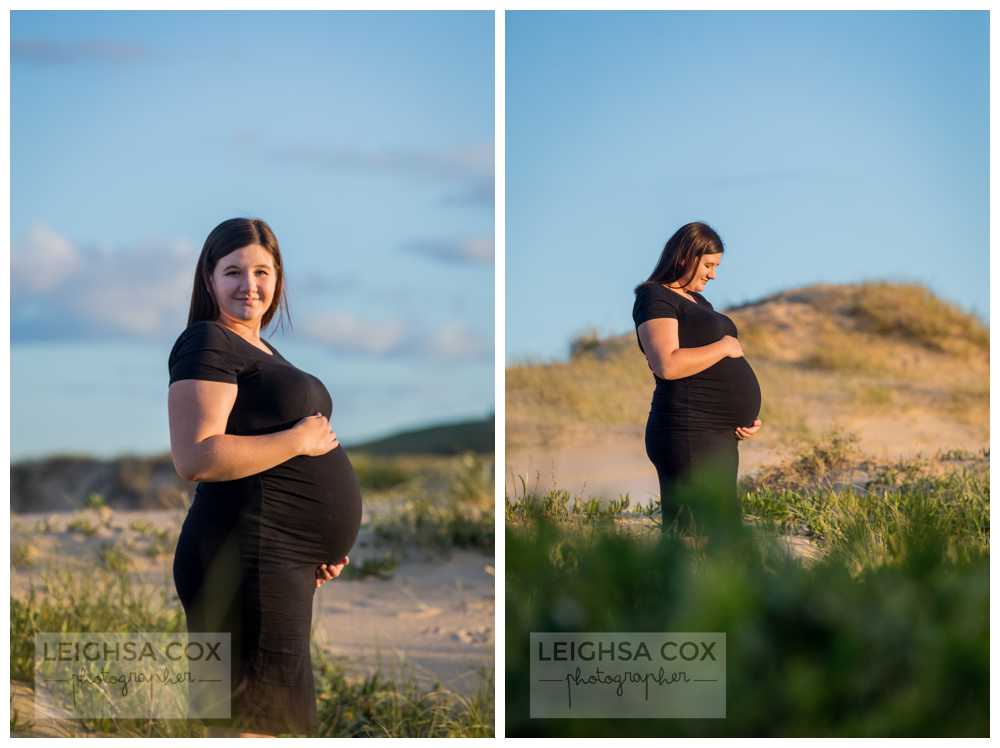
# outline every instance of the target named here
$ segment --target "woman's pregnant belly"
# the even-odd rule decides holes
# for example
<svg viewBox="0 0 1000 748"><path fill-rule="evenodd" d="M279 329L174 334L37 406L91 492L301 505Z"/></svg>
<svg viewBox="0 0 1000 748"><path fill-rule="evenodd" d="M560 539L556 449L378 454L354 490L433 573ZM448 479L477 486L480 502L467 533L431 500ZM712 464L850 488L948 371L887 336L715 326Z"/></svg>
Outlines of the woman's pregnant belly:
<svg viewBox="0 0 1000 748"><path fill-rule="evenodd" d="M761 403L761 392L757 378L745 357L726 357L699 374L689 377L689 405L692 416L702 418L706 423L725 428L734 428L738 426L751 426L759 414Z"/></svg>
<svg viewBox="0 0 1000 748"><path fill-rule="evenodd" d="M326 454L315 457L299 455L261 474L261 492L256 513L245 526L251 534L260 533L257 538L260 558L264 561L310 564L333 563L344 557L355 543L361 523L362 503L359 483L345 450L339 446Z"/></svg>

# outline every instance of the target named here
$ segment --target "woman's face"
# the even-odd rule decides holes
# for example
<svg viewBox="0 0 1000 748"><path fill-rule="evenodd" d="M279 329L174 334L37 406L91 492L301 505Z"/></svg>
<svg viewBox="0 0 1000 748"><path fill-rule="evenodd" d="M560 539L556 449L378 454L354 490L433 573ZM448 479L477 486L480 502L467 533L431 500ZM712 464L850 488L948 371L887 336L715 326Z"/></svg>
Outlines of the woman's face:
<svg viewBox="0 0 1000 748"><path fill-rule="evenodd" d="M262 246L253 244L234 251L219 259L210 278L210 287L220 310L220 317L244 323L259 322L272 303L277 281L277 274L272 255Z"/></svg>
<svg viewBox="0 0 1000 748"><path fill-rule="evenodd" d="M715 272L719 265L722 258L722 253L715 253L713 254L705 254L700 257L692 280L684 288L689 291L695 291L700 292L704 290L708 282L715 278Z"/></svg>

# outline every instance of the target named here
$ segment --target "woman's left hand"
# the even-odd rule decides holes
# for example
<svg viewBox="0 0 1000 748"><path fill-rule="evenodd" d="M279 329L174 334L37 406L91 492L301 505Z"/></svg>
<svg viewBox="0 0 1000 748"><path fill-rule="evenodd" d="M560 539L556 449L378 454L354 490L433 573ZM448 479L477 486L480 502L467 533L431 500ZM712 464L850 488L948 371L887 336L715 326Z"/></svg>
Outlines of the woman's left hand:
<svg viewBox="0 0 1000 748"><path fill-rule="evenodd" d="M345 566L349 564L349 558L346 556L335 564L322 564L316 569L315 576L315 587L318 589L324 583L338 577L341 573Z"/></svg>
<svg viewBox="0 0 1000 748"><path fill-rule="evenodd" d="M756 419L751 427L737 427L735 432L739 441L750 438L755 435L762 425L760 419Z"/></svg>

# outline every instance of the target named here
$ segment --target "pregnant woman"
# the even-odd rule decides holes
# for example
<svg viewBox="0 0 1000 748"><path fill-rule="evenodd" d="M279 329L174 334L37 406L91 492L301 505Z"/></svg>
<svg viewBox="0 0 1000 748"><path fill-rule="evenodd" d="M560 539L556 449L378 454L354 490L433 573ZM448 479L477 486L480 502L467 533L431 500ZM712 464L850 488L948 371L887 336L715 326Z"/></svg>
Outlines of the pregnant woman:
<svg viewBox="0 0 1000 748"><path fill-rule="evenodd" d="M689 528L700 512L689 504L716 496L721 500L714 508L724 519L732 520L741 517L737 491L738 441L752 437L760 428L761 392L755 374L743 355L735 323L727 316L716 311L701 292L714 277L725 249L719 235L705 223L695 222L681 227L668 241L650 278L636 288L633 315L639 345L655 378L655 388L645 434L646 453L657 472L660 487L663 528ZM715 491L691 493L690 489L695 480L713 487Z"/></svg>
<svg viewBox="0 0 1000 748"><path fill-rule="evenodd" d="M310 635L313 595L322 583L339 575L359 532L362 496L351 463L330 427L332 399L320 380L293 365L259 335L280 308L288 315L284 294L284 268L277 239L264 220L236 218L222 222L207 237L197 265L187 328L180 334L170 354L168 404L172 458L180 476L199 483L178 540L173 567L175 585L186 614L188 632L223 632L231 635L231 718L202 720L212 734L269 735L280 733L313 733L316 726L316 701L310 654ZM191 683L191 702L203 705L217 695L210 684Z"/></svg>

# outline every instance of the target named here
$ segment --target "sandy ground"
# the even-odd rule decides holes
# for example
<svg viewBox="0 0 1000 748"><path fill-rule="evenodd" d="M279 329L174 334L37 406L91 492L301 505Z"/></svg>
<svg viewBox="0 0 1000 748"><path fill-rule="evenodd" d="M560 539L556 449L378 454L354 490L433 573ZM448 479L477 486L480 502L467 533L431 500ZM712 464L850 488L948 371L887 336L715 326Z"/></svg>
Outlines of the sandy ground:
<svg viewBox="0 0 1000 748"><path fill-rule="evenodd" d="M438 679L447 687L467 693L475 690L481 681L479 669L494 664L494 569L491 559L477 552L455 551L446 559L411 560L401 564L388 580L367 578L363 581L325 583L315 597L314 618L317 641L333 653L344 657L347 665L356 672L371 672L377 667L389 674L412 675L425 684ZM363 549L359 549L358 559L363 558Z"/></svg>
<svg viewBox="0 0 1000 748"><path fill-rule="evenodd" d="M526 487L529 492L544 492L557 487L577 496L615 498L628 492L633 504L647 502L658 495L655 471L645 455L643 428L619 429L609 434L596 433L588 440L577 440L573 443L512 450L508 450L506 457L506 493L508 497L522 496ZM858 435L860 451L872 457L892 460L921 454L931 456L941 449L978 450L989 446L989 437L980 428L941 418L931 410L915 409L900 415L883 414L826 423L817 421L808 425L818 433L837 425ZM794 453L794 445L782 445L768 438L765 423L756 437L740 442L739 476L749 475L764 466L779 463Z"/></svg>
<svg viewBox="0 0 1000 748"><path fill-rule="evenodd" d="M437 680L449 688L468 693L479 687L481 667L494 665L494 559L477 552L454 551L446 555L423 554L403 559L387 580L369 576L358 579L340 579L325 583L314 596L314 640L341 659L347 670L360 675L372 673L379 665L384 675L413 677L426 686ZM169 604L181 606L174 590L171 570L175 540L184 516L184 511L106 512L103 521L96 510L75 513L11 514L12 547L28 548L29 561L11 567L11 596L24 596L32 584L43 592L42 572L55 566L85 574L99 563L97 553L103 542L130 548L131 576L140 583L167 591ZM365 526L351 555L352 564L361 565L366 558L384 558L390 551L377 545L370 530ZM151 536L129 526L142 523L170 534L166 551L155 556L146 554ZM98 529L92 536L66 530L68 522L87 516Z"/></svg>

